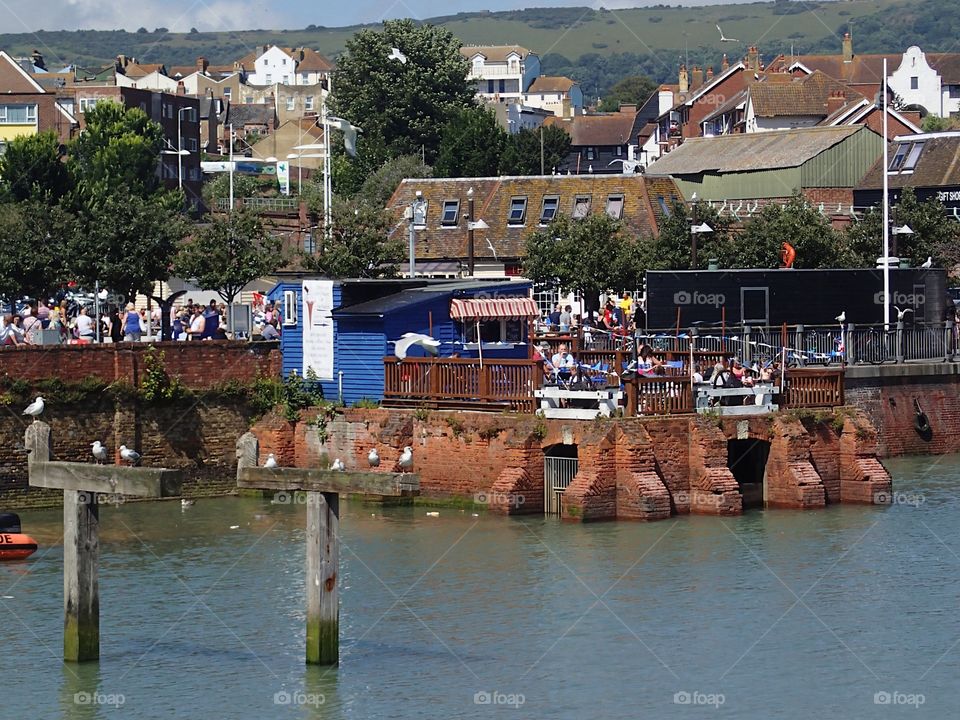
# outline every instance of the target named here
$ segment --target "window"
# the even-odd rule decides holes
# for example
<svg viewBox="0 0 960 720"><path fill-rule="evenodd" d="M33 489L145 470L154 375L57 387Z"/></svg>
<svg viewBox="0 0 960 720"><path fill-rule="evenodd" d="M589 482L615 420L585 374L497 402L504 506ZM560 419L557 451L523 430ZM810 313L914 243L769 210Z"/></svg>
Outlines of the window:
<svg viewBox="0 0 960 720"><path fill-rule="evenodd" d="M480 321L479 325L481 341L485 343L512 343L523 342L523 323L517 320L495 319L493 320ZM467 343L477 343L477 322L468 322L463 324Z"/></svg>
<svg viewBox="0 0 960 720"><path fill-rule="evenodd" d="M892 159L888 168L889 171L899 171L903 164L907 154L911 146L911 143L900 143Z"/></svg>
<svg viewBox="0 0 960 720"><path fill-rule="evenodd" d="M224 100L229 101L231 100L232 94L232 88L226 87L223 90L223 96Z"/></svg>
<svg viewBox="0 0 960 720"><path fill-rule="evenodd" d="M285 66L287 62L287 59L282 57L281 64Z"/></svg>
<svg viewBox="0 0 960 720"><path fill-rule="evenodd" d="M297 292L288 290L283 292L283 326L297 325L298 308L297 303Z"/></svg>
<svg viewBox="0 0 960 720"><path fill-rule="evenodd" d="M272 84L273 80L272 79L272 74L268 72L265 76L266 84Z"/></svg>
<svg viewBox="0 0 960 720"><path fill-rule="evenodd" d="M0 105L0 124L27 124L36 123L37 119L37 105Z"/></svg>
<svg viewBox="0 0 960 720"><path fill-rule="evenodd" d="M954 99L960 98L960 85L948 85L948 94L949 98Z"/></svg>
<svg viewBox="0 0 960 720"><path fill-rule="evenodd" d="M623 153L623 146L617 145L614 150L614 153L616 157L622 157Z"/></svg>
<svg viewBox="0 0 960 720"><path fill-rule="evenodd" d="M89 110L92 110L96 105L98 101L98 98L79 98L79 112L84 113Z"/></svg>
<svg viewBox="0 0 960 720"><path fill-rule="evenodd" d="M244 104L252 104L253 102L253 97L251 96L245 96L244 99Z"/></svg>
<svg viewBox="0 0 960 720"><path fill-rule="evenodd" d="M285 100L286 104L286 110L291 111L295 110L296 98L293 96L286 96Z"/></svg>
<svg viewBox="0 0 960 720"><path fill-rule="evenodd" d="M305 97L304 102L304 108L306 111L310 111L314 110L314 96L310 95Z"/></svg>
<svg viewBox="0 0 960 720"><path fill-rule="evenodd" d="M924 142L914 142L903 163L902 170L914 170L924 147Z"/></svg>
<svg viewBox="0 0 960 720"><path fill-rule="evenodd" d="M919 80L918 76L911 76L910 81L910 90L917 90L919 86Z"/></svg>
<svg viewBox="0 0 960 720"><path fill-rule="evenodd" d="M522 225L525 220L526 205L527 201L526 197L513 197L511 203L508 220L508 225Z"/></svg>
<svg viewBox="0 0 960 720"><path fill-rule="evenodd" d="M282 78L282 84L286 84L284 85L290 84L290 82L289 75L284 74Z"/></svg>
<svg viewBox="0 0 960 720"><path fill-rule="evenodd" d="M545 225L551 222L555 217L558 210L559 200L559 196L548 196L543 198L543 200L540 217L540 223Z"/></svg>
<svg viewBox="0 0 960 720"><path fill-rule="evenodd" d="M447 227L455 226L458 224L459 210L459 200L445 200L443 204L443 208L441 221L441 225Z"/></svg>
<svg viewBox="0 0 960 720"><path fill-rule="evenodd" d="M189 138L188 145L190 151L194 152L198 152L198 138Z"/></svg>
<svg viewBox="0 0 960 720"><path fill-rule="evenodd" d="M304 84L308 84L309 82L309 73L305 72L301 73L301 83Z"/></svg>
<svg viewBox="0 0 960 720"><path fill-rule="evenodd" d="M589 146L586 150L586 159L590 161L594 160L596 155L595 148Z"/></svg>
<svg viewBox="0 0 960 720"><path fill-rule="evenodd" d="M666 217L670 217L671 213L670 207L663 196L657 196L658 205L661 211Z"/></svg>
<svg viewBox="0 0 960 720"><path fill-rule="evenodd" d="M303 249L305 253L310 254L314 254L317 250L316 243L312 232L307 232L304 238Z"/></svg>
<svg viewBox="0 0 960 720"><path fill-rule="evenodd" d="M575 199L573 208L572 217L574 219L580 219L584 218L589 214L591 207L591 195L578 195Z"/></svg>
<svg viewBox="0 0 960 720"><path fill-rule="evenodd" d="M622 218L624 203L624 195L610 195L607 200L606 211L611 218L618 220Z"/></svg>

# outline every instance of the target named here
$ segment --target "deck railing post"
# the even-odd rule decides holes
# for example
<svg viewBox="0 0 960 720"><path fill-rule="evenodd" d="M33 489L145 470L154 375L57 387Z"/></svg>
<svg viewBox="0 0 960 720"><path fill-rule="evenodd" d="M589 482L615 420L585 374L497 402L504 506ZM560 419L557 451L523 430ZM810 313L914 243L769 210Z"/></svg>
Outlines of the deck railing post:
<svg viewBox="0 0 960 720"><path fill-rule="evenodd" d="M742 329L742 363L746 366L751 360L751 350L750 343L751 329L749 325L744 325Z"/></svg>
<svg viewBox="0 0 960 720"><path fill-rule="evenodd" d="M905 342L904 323L902 320L898 320L896 324L896 333L895 337L896 347L895 356L897 364L903 364L905 361Z"/></svg>
<svg viewBox="0 0 960 720"><path fill-rule="evenodd" d="M855 332L855 325L852 323L847 323L845 330L844 347L846 358L846 362L851 365L856 363L857 361L856 353L854 345Z"/></svg>
<svg viewBox="0 0 960 720"><path fill-rule="evenodd" d="M803 337L805 332L805 328L803 324L797 324L796 329L795 336L793 340L794 352L795 357L798 357L801 365L805 364L806 357L803 351Z"/></svg>
<svg viewBox="0 0 960 720"><path fill-rule="evenodd" d="M441 374L440 365L437 358L432 358L429 365L430 379L429 385L430 387L430 399L436 399L441 397Z"/></svg>
<svg viewBox="0 0 960 720"><path fill-rule="evenodd" d="M946 320L944 324L944 362L953 362L955 352L954 341L954 328L955 324L953 320Z"/></svg>

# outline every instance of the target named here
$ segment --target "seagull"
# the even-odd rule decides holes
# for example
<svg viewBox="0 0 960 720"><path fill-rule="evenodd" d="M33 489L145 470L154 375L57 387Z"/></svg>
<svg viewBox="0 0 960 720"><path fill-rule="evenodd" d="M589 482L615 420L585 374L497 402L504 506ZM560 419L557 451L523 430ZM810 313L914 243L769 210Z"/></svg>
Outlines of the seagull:
<svg viewBox="0 0 960 720"><path fill-rule="evenodd" d="M188 508L194 505L196 501L192 499L181 499L181 508L184 509Z"/></svg>
<svg viewBox="0 0 960 720"><path fill-rule="evenodd" d="M345 119L330 116L326 120L327 124L334 128L339 129L344 135L344 146L348 155L355 158L357 153L356 148L357 134L363 131L362 129L353 125Z"/></svg>
<svg viewBox="0 0 960 720"><path fill-rule="evenodd" d="M93 457L94 457L98 464L104 464L107 459L107 452L106 447L103 446L99 440L91 443Z"/></svg>
<svg viewBox="0 0 960 720"><path fill-rule="evenodd" d="M331 470L336 471L345 471L345 465L341 459L335 459L330 468Z"/></svg>
<svg viewBox="0 0 960 720"><path fill-rule="evenodd" d="M487 244L489 248L493 254L495 261L498 261L498 259L496 251L493 245L491 240L487 237Z"/></svg>
<svg viewBox="0 0 960 720"><path fill-rule="evenodd" d="M121 459L134 466L138 464L141 458L140 453L127 448L124 444L119 447Z"/></svg>
<svg viewBox="0 0 960 720"><path fill-rule="evenodd" d="M413 466L413 455L411 447L408 446L404 448L403 452L398 461L398 464L401 469L408 472Z"/></svg>
<svg viewBox="0 0 960 720"><path fill-rule="evenodd" d="M388 56L388 60L397 60L403 64L407 64L407 58L397 47L393 47L390 54Z"/></svg>
<svg viewBox="0 0 960 720"><path fill-rule="evenodd" d="M380 458L377 452L376 448L370 450L368 457L368 462L371 467L378 467L380 464Z"/></svg>
<svg viewBox="0 0 960 720"><path fill-rule="evenodd" d="M893 306L897 313L897 320L900 321L904 320L906 313L910 313L914 312L912 308L906 308L902 310L897 306Z"/></svg>
<svg viewBox="0 0 960 720"><path fill-rule="evenodd" d="M30 416L34 418L34 421L37 421L44 410L45 405L42 397L37 395L37 398L29 405L25 408L22 414Z"/></svg>
<svg viewBox="0 0 960 720"><path fill-rule="evenodd" d="M842 324L846 322L846 316L845 311L843 311L835 318L838 322Z"/></svg>
<svg viewBox="0 0 960 720"><path fill-rule="evenodd" d="M922 268L927 269L931 268L933 264L932 257L928 256L927 260L923 263L922 263L920 267Z"/></svg>
<svg viewBox="0 0 960 720"><path fill-rule="evenodd" d="M724 34L718 23L716 26L720 35L720 41L723 42L742 42L732 38L727 38Z"/></svg>
<svg viewBox="0 0 960 720"><path fill-rule="evenodd" d="M273 453L269 453L267 458L265 462L263 467L268 468L277 468L277 462L275 457Z"/></svg>
<svg viewBox="0 0 960 720"><path fill-rule="evenodd" d="M419 333L405 333L400 340L395 341L395 356L401 361L407 357L409 349L414 346L418 346L430 354L436 356L439 351L440 342L428 335Z"/></svg>

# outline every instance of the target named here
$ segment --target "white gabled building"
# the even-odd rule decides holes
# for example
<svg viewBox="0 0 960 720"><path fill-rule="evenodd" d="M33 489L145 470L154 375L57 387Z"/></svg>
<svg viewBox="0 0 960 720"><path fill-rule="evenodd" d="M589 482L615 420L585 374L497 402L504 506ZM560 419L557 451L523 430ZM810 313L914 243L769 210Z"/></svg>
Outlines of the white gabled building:
<svg viewBox="0 0 960 720"><path fill-rule="evenodd" d="M485 100L504 101L523 101L523 95L540 74L540 59L538 55L521 46L463 46L459 52L470 62L467 79L475 84L477 96Z"/></svg>
<svg viewBox="0 0 960 720"><path fill-rule="evenodd" d="M239 64L247 73L246 82L251 85L266 86L277 84L293 86L306 85L316 85L324 82L333 69L333 64L321 54L308 48L284 48L274 45L263 47L240 60Z"/></svg>

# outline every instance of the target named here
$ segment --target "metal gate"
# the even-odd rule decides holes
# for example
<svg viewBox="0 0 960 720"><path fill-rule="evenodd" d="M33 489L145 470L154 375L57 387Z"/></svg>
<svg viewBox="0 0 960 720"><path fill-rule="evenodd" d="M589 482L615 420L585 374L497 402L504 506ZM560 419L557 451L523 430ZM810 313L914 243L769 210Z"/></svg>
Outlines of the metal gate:
<svg viewBox="0 0 960 720"><path fill-rule="evenodd" d="M548 515L560 515L562 511L563 494L577 473L579 462L577 458L549 457L544 458L544 512Z"/></svg>

